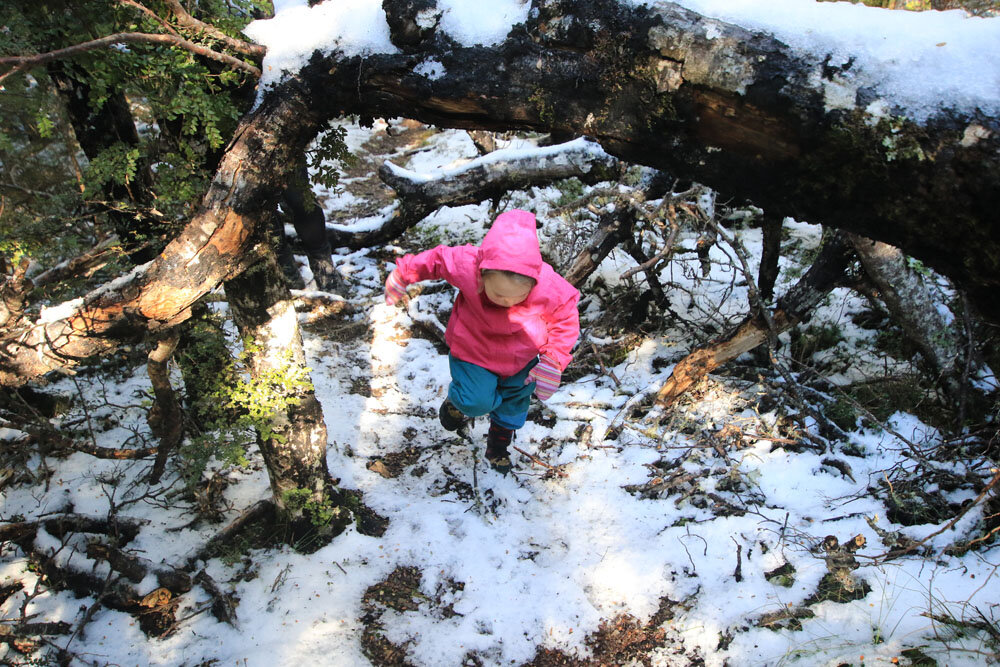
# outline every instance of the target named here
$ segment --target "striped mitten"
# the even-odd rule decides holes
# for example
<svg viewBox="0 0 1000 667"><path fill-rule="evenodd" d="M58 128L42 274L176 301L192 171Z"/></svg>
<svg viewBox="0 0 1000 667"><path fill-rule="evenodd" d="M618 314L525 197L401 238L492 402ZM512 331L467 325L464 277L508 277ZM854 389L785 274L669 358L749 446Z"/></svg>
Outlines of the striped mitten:
<svg viewBox="0 0 1000 667"><path fill-rule="evenodd" d="M541 354L538 363L530 370L525 385L533 381L537 384L534 391L539 400L544 401L548 400L558 387L561 380L561 371L555 362L545 354Z"/></svg>
<svg viewBox="0 0 1000 667"><path fill-rule="evenodd" d="M385 302L389 305L394 305L402 298L407 295L406 289L406 285L402 280L397 270L393 270L389 275L385 284Z"/></svg>

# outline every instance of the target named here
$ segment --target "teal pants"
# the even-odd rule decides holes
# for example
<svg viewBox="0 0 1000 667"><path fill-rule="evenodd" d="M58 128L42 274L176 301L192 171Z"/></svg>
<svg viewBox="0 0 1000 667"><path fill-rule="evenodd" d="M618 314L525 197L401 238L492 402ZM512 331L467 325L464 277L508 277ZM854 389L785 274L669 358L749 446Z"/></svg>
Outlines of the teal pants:
<svg viewBox="0 0 1000 667"><path fill-rule="evenodd" d="M452 379L448 393L448 398L465 416L476 417L489 414L491 421L505 428L517 430L524 425L530 403L530 398L535 388L535 382L525 383L531 368L538 363L537 359L532 360L518 373L509 377L502 377L478 365L462 361L449 354L449 362Z"/></svg>

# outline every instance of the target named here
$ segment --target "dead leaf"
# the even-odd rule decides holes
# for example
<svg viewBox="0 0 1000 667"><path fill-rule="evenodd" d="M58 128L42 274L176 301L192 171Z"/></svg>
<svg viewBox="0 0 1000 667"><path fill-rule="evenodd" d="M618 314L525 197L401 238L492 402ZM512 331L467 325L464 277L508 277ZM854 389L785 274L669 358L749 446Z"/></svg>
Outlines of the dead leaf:
<svg viewBox="0 0 1000 667"><path fill-rule="evenodd" d="M140 603L143 607L153 608L165 605L172 599L172 592L166 588L161 587L155 590L143 597Z"/></svg>
<svg viewBox="0 0 1000 667"><path fill-rule="evenodd" d="M386 478L392 478L393 476L389 470L381 460L376 460L368 464L367 468L372 471Z"/></svg>

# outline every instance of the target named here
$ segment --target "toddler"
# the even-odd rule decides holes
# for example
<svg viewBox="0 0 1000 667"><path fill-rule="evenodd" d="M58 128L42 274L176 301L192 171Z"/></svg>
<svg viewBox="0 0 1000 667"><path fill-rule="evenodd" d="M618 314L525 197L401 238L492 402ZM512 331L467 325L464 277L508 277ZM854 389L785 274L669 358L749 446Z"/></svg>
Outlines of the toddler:
<svg viewBox="0 0 1000 667"><path fill-rule="evenodd" d="M578 291L541 259L534 213L513 209L498 216L480 246L439 246L415 255L405 255L398 260L385 285L386 303L407 302L406 285L423 280L443 279L459 290L446 331L451 379L448 394L438 411L442 427L453 432L465 426L469 418L489 414L490 422L485 456L493 468L505 474L511 466L508 449L516 430L524 426L532 392L544 402L556 391L579 335Z"/></svg>

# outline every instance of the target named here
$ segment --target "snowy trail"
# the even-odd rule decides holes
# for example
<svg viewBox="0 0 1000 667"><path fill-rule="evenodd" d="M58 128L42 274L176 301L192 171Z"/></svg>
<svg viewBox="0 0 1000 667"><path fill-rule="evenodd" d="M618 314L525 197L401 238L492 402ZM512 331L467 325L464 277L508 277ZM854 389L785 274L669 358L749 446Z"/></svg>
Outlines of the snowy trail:
<svg viewBox="0 0 1000 667"><path fill-rule="evenodd" d="M426 290L408 311L379 303L386 257L365 251L335 255L340 273L351 282L356 314L307 324L304 338L312 376L329 428L328 468L344 488L360 491L366 505L389 521L382 537L364 536L354 527L309 556L287 548L260 549L204 562L207 573L238 597L238 630L201 612L163 640L147 640L131 615L101 607L71 648L96 664L196 665L207 661L244 666L389 664L371 656L401 652L409 664L422 666L540 664L541 648L584 659L629 635L650 665L841 664L865 655L865 664L888 664L913 646L952 665L979 665L981 657L932 643L935 627L923 612L997 605L995 555L975 553L870 563L886 549L867 521L918 540L941 525L892 525L878 493L885 470L910 465L905 446L889 433L858 428L838 450L824 455L778 445L789 436L782 410L765 405L768 389L752 380L714 376L666 414L648 410L648 397L690 345L682 331L640 343L601 373L598 366L562 387L544 409L534 408L515 445L564 473L556 476L515 453L518 476L501 477L479 462L478 486L488 513L472 512L473 454L467 443L442 430L435 414L449 383L447 355L414 318L446 322L450 292ZM53 472L48 491L27 484L3 489L3 519L65 510L101 516L114 501L127 501L146 464L99 461L77 454L46 462ZM131 547L151 559L178 564L220 528L209 523L190 528L184 502L131 502L121 511L145 523ZM96 375L78 380L95 407L90 419L109 425L94 435L103 446L118 446L146 428L140 394L147 386L142 365L121 381ZM856 575L871 589L855 600L809 602L829 569L818 546L828 534L845 541L858 533L868 538ZM680 304L694 312L713 303L723 316L737 317L747 299L719 249L714 274L702 281L697 259L678 261L667 278L681 285L715 292ZM481 238L490 214L485 205L443 211L420 224L405 241L416 248L435 240ZM254 454L248 468L223 468L228 519L270 493L265 472ZM440 133L409 167L431 169L473 156L474 150L460 133ZM844 327L846 353L859 355L867 334L849 323L861 301L841 290L818 315ZM73 623L93 600L48 591L27 603L28 613ZM0 580L38 581L22 553L7 546L0 554ZM891 426L908 437L933 444L940 436L909 414L897 413ZM549 187L515 195L512 204L545 212L561 192ZM789 242L808 249L818 241L818 229L788 220ZM631 259L615 254L602 267L602 279L611 286ZM982 515L977 509L933 543L942 548ZM209 599L198 587L180 603L179 616L195 612ZM3 618L15 618L25 596L16 594L0 606ZM325 193L328 214L352 199L347 193ZM77 548L62 555L104 573ZM748 229L741 238L755 257L760 234ZM811 616L782 615L807 603ZM955 503L971 498L965 489L947 495ZM74 394L73 381L64 379L55 389ZM949 645L979 648L968 636ZM479 423L472 436L484 441L486 424ZM596 303L585 312L585 321L600 314ZM60 540L47 534L45 543L60 549Z"/></svg>

